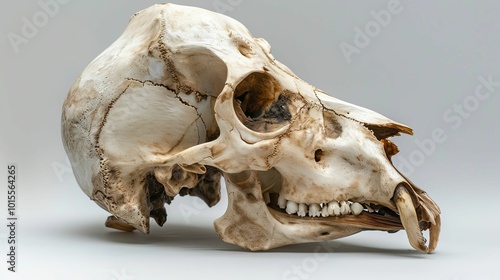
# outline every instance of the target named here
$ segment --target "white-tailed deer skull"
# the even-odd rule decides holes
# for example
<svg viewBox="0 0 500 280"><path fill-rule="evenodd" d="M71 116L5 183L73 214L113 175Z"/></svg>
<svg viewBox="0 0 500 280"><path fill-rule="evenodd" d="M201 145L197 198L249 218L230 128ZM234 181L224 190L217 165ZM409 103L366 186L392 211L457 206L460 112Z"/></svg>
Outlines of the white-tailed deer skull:
<svg viewBox="0 0 500 280"><path fill-rule="evenodd" d="M78 183L88 196L112 215L106 222L107 226L128 231L137 229L145 233L149 232L149 220L153 217L160 226L166 221L165 205L178 194L199 196L211 207L220 199L220 176L224 177L227 186L229 201L227 212L215 222L216 231L223 240L253 250L264 250L288 244L336 239L365 230L397 231L405 229L412 247L424 252L432 252L437 245L440 228L440 209L428 196L395 169L390 159L399 150L388 138L403 133L412 134L411 129L370 110L338 100L301 80L286 67L273 58L269 45L264 39L254 38L242 24L226 16L201 9L170 4L154 5L134 15L124 33L86 68L71 89L64 104L62 120L63 141ZM428 246L421 232L428 229L430 240Z"/></svg>

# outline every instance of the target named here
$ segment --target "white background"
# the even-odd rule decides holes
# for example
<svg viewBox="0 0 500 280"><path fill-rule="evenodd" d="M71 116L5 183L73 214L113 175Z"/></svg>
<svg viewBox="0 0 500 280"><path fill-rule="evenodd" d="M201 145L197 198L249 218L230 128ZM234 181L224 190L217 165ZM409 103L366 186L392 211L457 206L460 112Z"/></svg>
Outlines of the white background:
<svg viewBox="0 0 500 280"><path fill-rule="evenodd" d="M19 169L18 242L18 273L9 273L5 261L0 267L2 279L316 279L324 278L365 279L500 279L498 272L500 225L496 203L500 194L499 125L500 86L493 87L489 95L481 100L474 95L481 76L500 83L500 5L498 1L400 1L398 14L393 14L389 23L372 32L368 44L355 46L355 35L375 23L372 11L387 10L389 1L260 1L240 0L178 1L174 3L197 6L224 13L240 21L257 37L266 38L272 46L275 57L288 66L301 78L339 98L374 110L414 128L415 135L394 139L401 151L393 160L414 182L426 190L442 209L442 231L440 243L435 254L426 256L411 249L404 233L367 232L324 244L306 244L289 246L265 252L252 253L220 241L212 227L212 221L224 213L226 204L225 189L222 202L210 210L195 198L178 198L167 208L168 220L163 228L154 227L148 236L115 232L102 226L107 214L85 196L79 189L69 169L60 138L60 109L68 90L85 66L120 35L132 14L151 5L152 1L61 1L51 15L27 37L23 35L23 26L45 11L38 1L11 1L4 3L0 12L0 168L5 187L7 163L16 163ZM7 259L7 227L0 226L0 237L1 259ZM444 132L445 140L422 147L436 130ZM6 189L2 187L0 197L0 217L7 216ZM347 56L340 50L341 43L359 48L357 53ZM22 44L16 45L11 42L12 33L25 38ZM461 115L454 110L465 105L465 112Z"/></svg>

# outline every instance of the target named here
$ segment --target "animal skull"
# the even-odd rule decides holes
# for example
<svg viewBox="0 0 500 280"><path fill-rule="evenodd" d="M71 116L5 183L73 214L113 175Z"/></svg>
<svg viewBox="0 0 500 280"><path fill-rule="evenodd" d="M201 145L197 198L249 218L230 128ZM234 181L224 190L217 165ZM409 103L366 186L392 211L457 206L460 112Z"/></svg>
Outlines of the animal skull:
<svg viewBox="0 0 500 280"><path fill-rule="evenodd" d="M431 253L437 245L440 228L440 210L424 191L418 188L395 169L390 159L399 150L388 138L403 133L412 134L412 130L375 112L334 98L298 78L284 65L273 58L269 44L263 39L253 37L243 25L232 18L197 8L164 4L153 6L135 14L121 37L89 64L72 87L64 104L62 120L63 141L77 180L83 191L100 206L112 214L105 224L109 227L129 231L136 229L148 234L150 216L161 226L166 220L165 204L179 194L199 196L211 207L220 199L220 176L224 177L228 192L229 203L227 212L214 223L218 235L225 241L253 250L264 250L289 244L336 239L366 230L398 231L405 229L411 245L418 250ZM428 229L430 240L428 246L421 232Z"/></svg>

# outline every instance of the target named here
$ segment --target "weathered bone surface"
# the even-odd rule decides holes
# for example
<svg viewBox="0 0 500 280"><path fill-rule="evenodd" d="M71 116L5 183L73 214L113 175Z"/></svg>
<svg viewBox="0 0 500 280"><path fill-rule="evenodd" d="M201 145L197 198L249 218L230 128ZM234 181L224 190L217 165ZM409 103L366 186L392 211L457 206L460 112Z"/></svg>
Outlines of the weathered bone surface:
<svg viewBox="0 0 500 280"><path fill-rule="evenodd" d="M164 205L180 194L198 196L211 206L219 201L221 176L225 178L229 200L227 212L214 222L216 231L223 240L252 250L264 250L289 244L336 239L366 230L396 231L405 229L411 245L418 250L431 253L437 245L440 227L440 210L424 191L417 187L395 169L390 159L399 150L388 138L402 133L413 134L411 129L370 110L336 99L303 81L272 56L270 46L264 39L254 38L242 24L226 16L197 8L166 4L152 6L134 15L124 33L86 68L71 89L64 104L62 120L63 141L77 180L83 191L100 206L112 214L105 224L110 227L127 231L135 229L148 234L150 217L161 226L167 219ZM426 230L430 232L428 246L421 232Z"/></svg>

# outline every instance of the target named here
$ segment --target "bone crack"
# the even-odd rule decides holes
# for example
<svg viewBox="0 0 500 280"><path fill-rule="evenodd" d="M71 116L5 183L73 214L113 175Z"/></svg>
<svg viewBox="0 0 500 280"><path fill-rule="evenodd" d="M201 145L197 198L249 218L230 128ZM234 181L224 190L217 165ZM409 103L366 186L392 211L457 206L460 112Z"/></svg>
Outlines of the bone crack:
<svg viewBox="0 0 500 280"><path fill-rule="evenodd" d="M177 91L170 87L164 84L158 83L156 83L150 80L146 80L142 81L134 78L124 78L127 80L135 82L140 83L143 85L149 84L150 85L158 87L162 87L175 94L176 99L177 99L184 105L193 108L198 116L198 117L202 122L206 130L208 129L206 123L201 115L198 111L197 107L191 104L180 97L180 91ZM197 96L199 95L206 96L205 94L195 91L191 90L191 92L194 92ZM182 86L179 88L184 89L189 89L188 87Z"/></svg>

